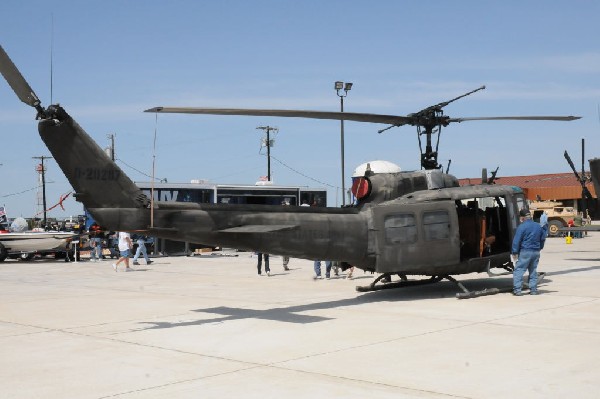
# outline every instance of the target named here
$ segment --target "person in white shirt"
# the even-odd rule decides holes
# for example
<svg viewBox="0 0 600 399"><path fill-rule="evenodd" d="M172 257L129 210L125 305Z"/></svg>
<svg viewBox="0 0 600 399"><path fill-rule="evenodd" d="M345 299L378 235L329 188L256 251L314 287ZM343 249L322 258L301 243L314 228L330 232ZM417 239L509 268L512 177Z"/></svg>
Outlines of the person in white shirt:
<svg viewBox="0 0 600 399"><path fill-rule="evenodd" d="M129 265L129 261L130 251L132 247L132 243L130 233L126 232L118 232L118 246L120 253L120 257L117 262L112 265L115 272L117 272L118 266L121 262L124 262L126 267L124 271L128 272L132 270Z"/></svg>

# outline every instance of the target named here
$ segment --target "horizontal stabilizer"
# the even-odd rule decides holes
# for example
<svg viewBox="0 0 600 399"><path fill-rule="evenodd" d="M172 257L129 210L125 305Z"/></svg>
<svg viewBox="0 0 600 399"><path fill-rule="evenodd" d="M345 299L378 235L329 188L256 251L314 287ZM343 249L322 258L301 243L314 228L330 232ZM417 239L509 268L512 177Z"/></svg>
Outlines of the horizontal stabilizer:
<svg viewBox="0 0 600 399"><path fill-rule="evenodd" d="M299 227L296 225L247 225L243 226L236 227L220 230L219 233L266 233L282 231L286 230L290 230Z"/></svg>

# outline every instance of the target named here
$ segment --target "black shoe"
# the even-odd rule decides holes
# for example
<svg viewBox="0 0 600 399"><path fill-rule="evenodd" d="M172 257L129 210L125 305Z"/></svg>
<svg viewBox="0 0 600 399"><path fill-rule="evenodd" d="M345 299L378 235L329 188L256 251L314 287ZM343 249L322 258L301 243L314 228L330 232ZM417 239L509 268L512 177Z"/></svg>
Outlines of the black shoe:
<svg viewBox="0 0 600 399"><path fill-rule="evenodd" d="M146 264L150 264L154 262L151 260L148 260L146 263Z"/></svg>
<svg viewBox="0 0 600 399"><path fill-rule="evenodd" d="M133 265L139 265L139 262L135 261L134 260Z"/></svg>
<svg viewBox="0 0 600 399"><path fill-rule="evenodd" d="M521 292L513 292L512 295L515 296L523 296L523 293Z"/></svg>

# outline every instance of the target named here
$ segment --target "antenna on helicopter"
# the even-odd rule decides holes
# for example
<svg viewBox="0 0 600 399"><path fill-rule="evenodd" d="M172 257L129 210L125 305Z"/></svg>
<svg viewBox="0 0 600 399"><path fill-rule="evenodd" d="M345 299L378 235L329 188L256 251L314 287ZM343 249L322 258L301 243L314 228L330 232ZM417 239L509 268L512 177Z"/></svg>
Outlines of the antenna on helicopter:
<svg viewBox="0 0 600 399"><path fill-rule="evenodd" d="M453 160L449 159L447 165L445 173L448 174L451 163L451 161Z"/></svg>

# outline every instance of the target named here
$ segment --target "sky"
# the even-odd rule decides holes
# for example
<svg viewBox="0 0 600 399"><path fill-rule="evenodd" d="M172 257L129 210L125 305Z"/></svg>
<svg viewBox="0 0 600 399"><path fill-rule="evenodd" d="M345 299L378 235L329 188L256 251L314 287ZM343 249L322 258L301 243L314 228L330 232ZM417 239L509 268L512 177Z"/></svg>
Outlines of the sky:
<svg viewBox="0 0 600 399"><path fill-rule="evenodd" d="M485 89L446 106L443 112L451 117L578 115L583 119L571 122L476 121L452 124L441 131L438 161L445 166L451 160L450 172L459 178L481 176L481 168L499 169L498 176L570 172L562 153L567 149L580 169L582 137L586 144L586 160L600 155L600 1L434 1L283 0L73 1L3 0L0 15L0 43L45 105L58 102L103 147L109 146L108 134L114 134L117 163L135 181L150 181L154 159L155 177L182 184L196 178L223 184L252 184L267 173L266 149L261 147L262 132L257 126L277 126L270 170L275 184L327 188L330 207L341 205L340 121L290 118L163 114L157 116L142 111L157 106L292 109L340 111L340 101L334 89L335 80L354 83L344 102L344 111L406 115L486 85ZM32 217L38 210L38 178L35 157L51 155L38 136L34 110L19 101L5 81L0 79L0 206L5 205L9 217ZM373 160L388 160L409 171L421 168L416 129L407 125L378 134L381 124L345 122L345 161L346 189L355 166ZM72 189L54 160L46 160L47 206L51 206ZM60 218L82 214L82 205L70 197L47 216Z"/></svg>

